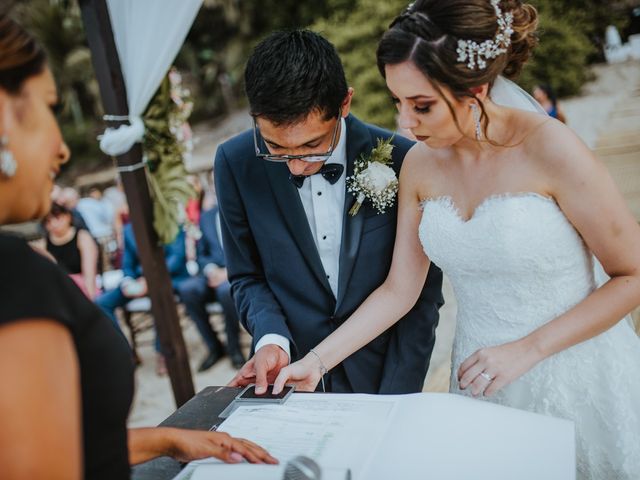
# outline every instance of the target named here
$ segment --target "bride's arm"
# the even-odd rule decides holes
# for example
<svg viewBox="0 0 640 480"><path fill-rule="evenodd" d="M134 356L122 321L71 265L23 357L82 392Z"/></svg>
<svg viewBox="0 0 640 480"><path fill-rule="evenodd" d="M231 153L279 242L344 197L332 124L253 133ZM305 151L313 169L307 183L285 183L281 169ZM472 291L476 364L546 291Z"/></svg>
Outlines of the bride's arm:
<svg viewBox="0 0 640 480"><path fill-rule="evenodd" d="M414 146L407 155L401 170L399 184L397 230L391 267L385 282L373 292L348 320L318 345L314 350L318 357L311 353L299 361L283 369L276 380L274 392L278 393L287 380L296 383L299 390L314 390L320 378L321 364L329 370L375 338L403 317L415 304L424 285L430 263L421 246L418 235L418 228L421 217L419 198L420 158Z"/></svg>
<svg viewBox="0 0 640 480"><path fill-rule="evenodd" d="M480 371L495 378L486 389L485 395L491 395L520 376L540 361L554 354L593 337L609 329L640 303L640 226L628 208L605 166L592 153L566 126L551 121L538 134L535 155L550 186L551 192L563 212L601 263L611 280L593 292L573 308L518 341L477 352L463 363L459 370L460 386L464 388L472 384L472 391L477 394L486 383L476 390Z"/></svg>
<svg viewBox="0 0 640 480"><path fill-rule="evenodd" d="M588 247L601 263L611 280L590 295L582 302L534 335L538 345L546 355L550 355L594 336L610 328L640 303L640 227L620 193L607 169L571 131L562 125L556 124L554 136L547 144L554 145L555 157L548 165L554 195L561 209L580 234Z"/></svg>

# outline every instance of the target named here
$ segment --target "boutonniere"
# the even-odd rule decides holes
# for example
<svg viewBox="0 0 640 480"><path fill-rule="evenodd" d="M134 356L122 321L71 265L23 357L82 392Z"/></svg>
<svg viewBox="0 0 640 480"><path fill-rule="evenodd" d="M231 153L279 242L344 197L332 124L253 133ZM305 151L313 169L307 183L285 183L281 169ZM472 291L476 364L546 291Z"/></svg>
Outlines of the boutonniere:
<svg viewBox="0 0 640 480"><path fill-rule="evenodd" d="M380 214L384 213L387 207L393 206L398 188L398 180L394 170L389 166L392 162L392 151L395 146L391 143L393 136L386 140L378 139L376 146L366 158L364 154L355 162L353 175L347 178L347 190L357 196L356 201L348 213L355 217L366 198L370 201Z"/></svg>

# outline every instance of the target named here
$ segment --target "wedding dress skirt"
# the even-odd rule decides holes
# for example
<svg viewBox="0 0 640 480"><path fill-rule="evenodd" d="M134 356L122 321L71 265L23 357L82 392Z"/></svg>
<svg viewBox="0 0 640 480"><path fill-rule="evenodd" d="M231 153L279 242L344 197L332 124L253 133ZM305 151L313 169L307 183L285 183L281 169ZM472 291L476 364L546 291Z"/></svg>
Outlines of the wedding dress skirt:
<svg viewBox="0 0 640 480"><path fill-rule="evenodd" d="M521 338L575 306L595 289L593 258L580 237L553 199L532 192L488 197L482 202L467 222L462 217L450 197L440 197L424 201L419 235L426 254L448 275L453 286L458 306L457 324L452 359L451 392L470 396L469 390L459 390L456 374L462 362L480 348L498 345ZM574 421L576 429L577 477L581 480L640 479L640 340L625 319L606 332L545 359L524 375L487 400L505 405Z"/></svg>

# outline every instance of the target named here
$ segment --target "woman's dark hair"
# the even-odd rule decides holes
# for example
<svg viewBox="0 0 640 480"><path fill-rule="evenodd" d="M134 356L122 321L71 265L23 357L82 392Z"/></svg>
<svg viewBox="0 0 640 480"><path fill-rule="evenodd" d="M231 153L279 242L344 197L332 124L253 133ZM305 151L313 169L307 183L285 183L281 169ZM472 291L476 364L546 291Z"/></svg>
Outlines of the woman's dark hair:
<svg viewBox="0 0 640 480"><path fill-rule="evenodd" d="M44 51L32 36L5 13L0 13L0 87L11 94L16 95L20 92L26 80L41 73L44 69L46 64L46 56Z"/></svg>
<svg viewBox="0 0 640 480"><path fill-rule="evenodd" d="M73 221L73 216L71 211L65 206L55 202L50 206L52 207L46 216L42 218L41 223L43 227L47 227L46 226L47 221L51 218L57 218L64 215L68 215Z"/></svg>
<svg viewBox="0 0 640 480"><path fill-rule="evenodd" d="M498 32L498 23L495 9L489 0L418 0L395 19L380 41L377 52L378 69L385 76L385 66L411 61L433 84L447 104L459 129L460 128L452 106L443 94L441 87L446 86L458 100L467 97L476 98L482 111L481 120L486 139L488 119L482 103L470 90L484 84L492 85L499 74L512 79L518 76L536 44L537 12L534 7L519 0L501 0L499 4L503 14L511 13L513 17L511 43L506 54L501 54L492 59L486 59L486 68L470 69L465 62L458 61L458 40L471 40L480 44L495 37Z"/></svg>
<svg viewBox="0 0 640 480"><path fill-rule="evenodd" d="M297 30L286 32L276 32L263 39L255 48L247 63L245 70L245 87L252 115L261 116L278 125L292 124L303 119L313 111L320 111L326 120L337 117L340 111L340 107L348 92L348 88L342 63L333 45L319 34L306 30Z"/></svg>

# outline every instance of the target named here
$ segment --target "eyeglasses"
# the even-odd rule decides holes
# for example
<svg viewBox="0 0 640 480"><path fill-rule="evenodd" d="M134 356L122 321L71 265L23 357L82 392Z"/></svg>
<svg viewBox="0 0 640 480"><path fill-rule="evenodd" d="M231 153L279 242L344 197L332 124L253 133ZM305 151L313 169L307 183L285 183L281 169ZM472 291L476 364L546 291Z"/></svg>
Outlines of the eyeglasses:
<svg viewBox="0 0 640 480"><path fill-rule="evenodd" d="M291 160L299 159L309 162L325 162L332 154L335 149L338 129L341 122L340 123L341 114L339 114L335 125L329 150L325 153L318 153L295 155L282 155L266 153L261 152L258 141L258 133L259 131L255 117L253 117L253 128L254 144L257 157L266 160L274 162L287 162Z"/></svg>

